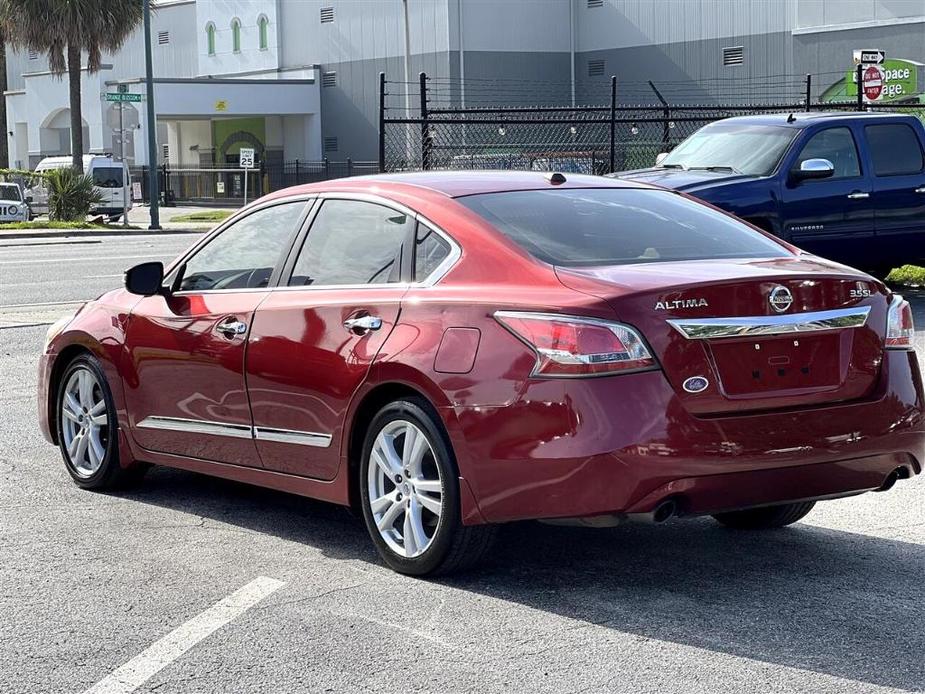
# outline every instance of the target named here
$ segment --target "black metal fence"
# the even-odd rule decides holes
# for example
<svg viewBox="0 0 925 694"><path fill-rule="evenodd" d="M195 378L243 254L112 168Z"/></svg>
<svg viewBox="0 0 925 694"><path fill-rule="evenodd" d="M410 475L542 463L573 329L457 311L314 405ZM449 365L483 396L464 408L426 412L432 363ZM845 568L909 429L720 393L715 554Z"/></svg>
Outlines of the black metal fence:
<svg viewBox="0 0 925 694"><path fill-rule="evenodd" d="M813 77L807 75L798 82L782 81L757 89L753 85L741 91L754 101L740 99L735 102L707 104L671 103L655 84L647 82L652 104L629 105L621 101L616 76L610 79L607 104L586 106L488 106L460 107L462 84L452 90L452 84L421 73L416 83L390 82L380 73L379 90L379 171L459 169L518 169L597 174L653 166L658 153L668 151L698 129L715 120L738 115L824 110L906 110L925 118L925 104L883 105L865 104L861 93L822 103L814 99ZM509 87L498 85L495 92L504 96Z"/></svg>
<svg viewBox="0 0 925 694"><path fill-rule="evenodd" d="M324 159L319 161L298 160L270 163L264 162L248 172L246 179L243 169L225 166L201 167L172 167L165 165L158 167L158 189L162 204L197 204L223 206L242 205L245 198L250 201L270 192L291 186L338 178L375 173L379 170L378 161L332 161ZM148 183L148 167L142 166L131 169L132 182L141 183L141 197L146 204L149 200Z"/></svg>

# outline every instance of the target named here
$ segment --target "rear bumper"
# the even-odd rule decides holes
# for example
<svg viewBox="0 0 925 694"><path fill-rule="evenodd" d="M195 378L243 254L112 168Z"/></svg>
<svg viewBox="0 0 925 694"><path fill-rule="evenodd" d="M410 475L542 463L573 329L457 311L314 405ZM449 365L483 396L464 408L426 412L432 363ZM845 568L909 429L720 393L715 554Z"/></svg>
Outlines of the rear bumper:
<svg viewBox="0 0 925 694"><path fill-rule="evenodd" d="M705 418L693 417L681 404L660 371L597 379L533 381L518 402L501 408L456 408L458 429L451 432L463 476L469 481L483 517L490 522L532 518L578 517L618 513L646 513L668 497L676 500L682 513L704 513L805 499L841 496L879 488L897 467L909 476L920 473L925 455L925 398L915 352L886 352L876 391L864 400L796 410Z"/></svg>

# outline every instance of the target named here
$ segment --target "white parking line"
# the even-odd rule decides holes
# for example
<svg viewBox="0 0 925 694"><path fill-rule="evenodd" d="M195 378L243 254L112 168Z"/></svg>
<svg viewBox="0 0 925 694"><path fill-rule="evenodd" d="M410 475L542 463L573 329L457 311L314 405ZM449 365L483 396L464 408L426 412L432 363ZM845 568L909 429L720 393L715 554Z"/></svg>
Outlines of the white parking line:
<svg viewBox="0 0 925 694"><path fill-rule="evenodd" d="M239 616L284 585L285 583L272 578L261 576L236 591L157 641L102 680L87 690L84 694L127 694L135 690L159 671L180 657L198 643L232 620Z"/></svg>

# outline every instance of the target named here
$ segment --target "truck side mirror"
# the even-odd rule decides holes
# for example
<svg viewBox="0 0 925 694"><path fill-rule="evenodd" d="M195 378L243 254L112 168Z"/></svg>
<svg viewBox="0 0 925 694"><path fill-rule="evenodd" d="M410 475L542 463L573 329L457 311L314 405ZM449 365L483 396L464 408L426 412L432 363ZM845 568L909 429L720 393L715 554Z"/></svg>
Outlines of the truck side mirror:
<svg viewBox="0 0 925 694"><path fill-rule="evenodd" d="M144 296L152 296L163 292L162 285L164 277L164 268L163 263L158 261L141 263L125 271L124 284L127 291L132 294Z"/></svg>
<svg viewBox="0 0 925 694"><path fill-rule="evenodd" d="M792 172L792 177L797 180L804 180L821 179L831 177L834 173L834 165L830 160L822 158L812 158L801 162L799 168Z"/></svg>
<svg viewBox="0 0 925 694"><path fill-rule="evenodd" d="M655 164L657 166L661 165L664 160L668 155L670 153L666 152L662 152L656 155Z"/></svg>

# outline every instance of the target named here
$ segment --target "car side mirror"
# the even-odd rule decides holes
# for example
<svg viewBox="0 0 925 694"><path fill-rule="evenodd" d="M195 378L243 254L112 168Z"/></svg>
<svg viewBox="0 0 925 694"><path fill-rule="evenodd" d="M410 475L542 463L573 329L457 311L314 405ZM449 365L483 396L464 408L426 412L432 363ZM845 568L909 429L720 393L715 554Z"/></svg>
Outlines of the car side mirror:
<svg viewBox="0 0 925 694"><path fill-rule="evenodd" d="M26 196L24 200L27 203L32 203L34 200L33 196L29 195L30 196Z"/></svg>
<svg viewBox="0 0 925 694"><path fill-rule="evenodd" d="M124 278L124 284L127 291L132 294L144 296L151 296L164 292L162 285L164 277L164 267L162 262L148 262L139 264L125 271Z"/></svg>
<svg viewBox="0 0 925 694"><path fill-rule="evenodd" d="M834 173L834 165L830 160L822 158L813 158L802 161L798 169L792 172L793 177L797 180L804 180L821 179L831 177Z"/></svg>
<svg viewBox="0 0 925 694"><path fill-rule="evenodd" d="M657 166L661 165L664 160L668 156L669 152L662 152L656 155L655 164Z"/></svg>

